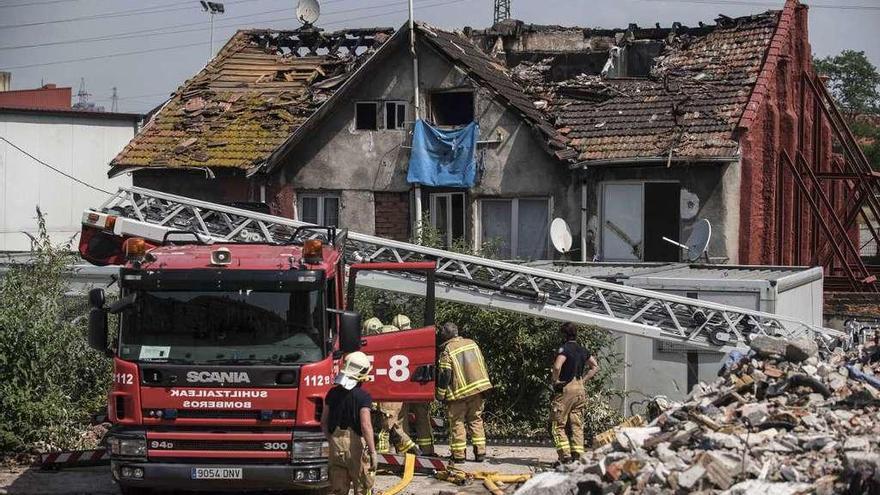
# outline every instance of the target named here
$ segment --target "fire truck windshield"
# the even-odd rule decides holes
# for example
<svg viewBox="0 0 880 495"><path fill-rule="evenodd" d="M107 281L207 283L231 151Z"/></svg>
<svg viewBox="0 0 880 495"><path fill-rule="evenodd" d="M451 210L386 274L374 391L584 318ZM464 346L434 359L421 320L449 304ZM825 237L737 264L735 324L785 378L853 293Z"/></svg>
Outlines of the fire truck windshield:
<svg viewBox="0 0 880 495"><path fill-rule="evenodd" d="M322 290L304 290L289 292L264 292L241 290L216 292L165 291L140 291L134 305L121 314L119 354L122 359L155 362L176 362L198 364L289 364L314 362L322 359L324 352L324 316Z"/></svg>

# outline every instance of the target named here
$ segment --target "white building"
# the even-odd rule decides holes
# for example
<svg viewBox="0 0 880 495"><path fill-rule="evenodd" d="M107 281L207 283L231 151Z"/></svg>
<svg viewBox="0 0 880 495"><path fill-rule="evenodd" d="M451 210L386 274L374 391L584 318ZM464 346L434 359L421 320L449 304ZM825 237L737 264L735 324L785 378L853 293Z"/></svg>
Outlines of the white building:
<svg viewBox="0 0 880 495"><path fill-rule="evenodd" d="M37 230L36 209L37 205L45 216L48 230L54 242L61 243L73 240L74 248L78 238L82 211L89 206L99 205L107 195L72 180L44 165L40 161L84 182L106 191L115 191L119 186L132 185L128 174L110 180L106 173L110 161L135 135L142 116L137 114L59 110L0 108L0 136L8 141L0 140L0 251L25 251L31 248L30 238Z"/></svg>

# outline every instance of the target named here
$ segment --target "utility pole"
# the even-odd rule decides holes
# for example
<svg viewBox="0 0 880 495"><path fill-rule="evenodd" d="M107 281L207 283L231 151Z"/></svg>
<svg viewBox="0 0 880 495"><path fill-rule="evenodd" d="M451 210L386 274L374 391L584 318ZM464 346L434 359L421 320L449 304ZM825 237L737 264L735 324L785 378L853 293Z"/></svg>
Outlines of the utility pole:
<svg viewBox="0 0 880 495"><path fill-rule="evenodd" d="M213 58L214 52L214 34L213 30L214 24L214 16L217 14L221 14L225 13L225 8L223 3L200 0L200 3L204 12L209 14L210 18L210 38L208 62Z"/></svg>
<svg viewBox="0 0 880 495"><path fill-rule="evenodd" d="M421 116L420 101L419 78L418 60L416 52L416 34L414 24L414 13L413 0L409 0L408 4L409 14L410 50L413 66L413 80L414 122L420 120ZM417 241L421 241L422 235L422 197L420 183L414 183L414 205L415 237Z"/></svg>
<svg viewBox="0 0 880 495"><path fill-rule="evenodd" d="M511 0L494 0L494 17L493 24L511 18Z"/></svg>
<svg viewBox="0 0 880 495"><path fill-rule="evenodd" d="M118 112L118 100L117 87L114 86L112 89L111 104L111 112Z"/></svg>
<svg viewBox="0 0 880 495"><path fill-rule="evenodd" d="M87 92L85 84L84 78L81 78L79 89L76 95L77 97L77 102L75 106L80 109L84 109L88 107L88 99L91 94Z"/></svg>

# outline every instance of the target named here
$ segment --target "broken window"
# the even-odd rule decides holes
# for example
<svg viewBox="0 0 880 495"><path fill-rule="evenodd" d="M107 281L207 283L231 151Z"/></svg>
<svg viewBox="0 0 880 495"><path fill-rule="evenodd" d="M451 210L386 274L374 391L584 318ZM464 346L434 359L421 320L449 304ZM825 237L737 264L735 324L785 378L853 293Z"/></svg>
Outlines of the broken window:
<svg viewBox="0 0 880 495"><path fill-rule="evenodd" d="M378 102L355 102L356 111L355 120L355 130L378 130Z"/></svg>
<svg viewBox="0 0 880 495"><path fill-rule="evenodd" d="M301 194L299 197L299 220L309 223L326 226L339 226L339 195L330 193L324 194L313 194Z"/></svg>
<svg viewBox="0 0 880 495"><path fill-rule="evenodd" d="M550 201L545 198L521 198L517 199L488 199L480 201L480 238L483 249L491 249L496 257L503 259L548 259L549 251Z"/></svg>
<svg viewBox="0 0 880 495"><path fill-rule="evenodd" d="M604 183L602 189L601 249L603 261L679 261L679 248L662 239L666 237L680 242L680 184L670 182L655 182L639 183Z"/></svg>
<svg viewBox="0 0 880 495"><path fill-rule="evenodd" d="M435 125L448 126L462 126L467 125L474 121L474 96L472 91L456 91L454 92L443 92L433 93L430 98L430 108L432 117Z"/></svg>
<svg viewBox="0 0 880 495"><path fill-rule="evenodd" d="M402 102L385 102L385 129L392 130L405 129L406 115L406 103Z"/></svg>
<svg viewBox="0 0 880 495"><path fill-rule="evenodd" d="M464 238L465 232L465 196L463 192L451 192L447 193L434 193L430 194L430 218L432 227L436 229L443 247L447 248L451 246L455 240Z"/></svg>

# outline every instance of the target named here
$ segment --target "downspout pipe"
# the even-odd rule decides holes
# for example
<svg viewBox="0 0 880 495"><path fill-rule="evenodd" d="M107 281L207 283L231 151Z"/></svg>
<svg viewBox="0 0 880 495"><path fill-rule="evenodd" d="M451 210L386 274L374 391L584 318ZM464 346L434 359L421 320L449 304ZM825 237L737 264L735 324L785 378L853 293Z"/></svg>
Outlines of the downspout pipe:
<svg viewBox="0 0 880 495"><path fill-rule="evenodd" d="M410 46L410 53L412 58L413 70L413 80L414 122L421 119L418 58L416 52L416 34L414 24L414 13L413 0L409 0L408 5L409 16ZM420 243L422 236L422 197L420 183L413 184L414 202L414 232L416 241Z"/></svg>

